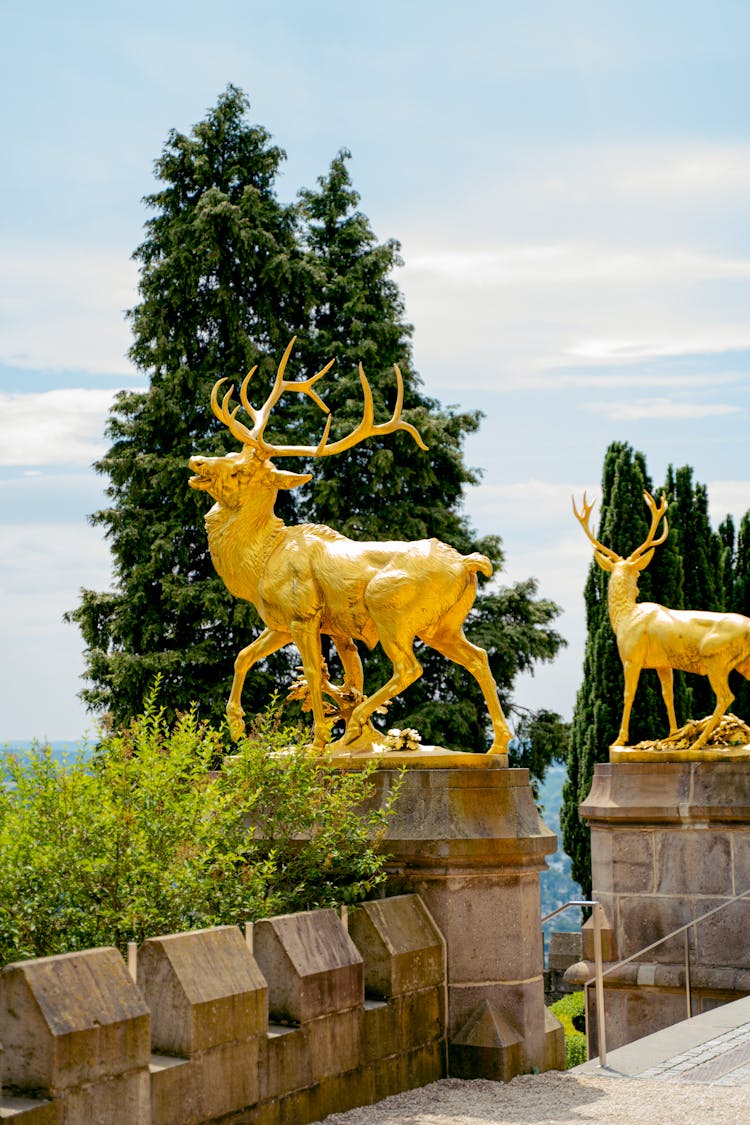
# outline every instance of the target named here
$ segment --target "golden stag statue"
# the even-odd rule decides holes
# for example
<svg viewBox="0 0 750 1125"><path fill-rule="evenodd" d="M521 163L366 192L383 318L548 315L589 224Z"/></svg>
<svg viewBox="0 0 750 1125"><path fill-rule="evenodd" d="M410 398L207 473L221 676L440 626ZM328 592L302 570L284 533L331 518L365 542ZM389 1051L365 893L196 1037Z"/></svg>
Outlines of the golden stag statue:
<svg viewBox="0 0 750 1125"><path fill-rule="evenodd" d="M371 436L405 431L425 450L419 431L402 419L403 385L400 369L395 365L398 393L393 416L387 423L375 424L372 394L361 364L359 370L364 399L363 419L348 436L329 443L331 414L313 387L334 361L306 380L286 380L284 376L294 339L284 352L271 393L259 409L250 405L246 389L256 367L243 379L240 400L252 424L252 429L238 420L239 405L231 407L233 387L218 401L222 378L212 388L212 411L244 448L221 457L192 457L190 486L208 492L216 502L205 519L213 565L233 595L253 602L266 628L237 658L227 712L231 736L238 740L244 731L241 695L246 673L257 662L291 642L299 648L314 720L314 748L321 752L329 735L323 693L333 699L346 728L334 750L367 750L379 736L369 721L373 712L416 680L423 672L412 648L417 638L468 670L480 684L491 719L494 737L490 753L505 754L511 735L501 708L486 652L465 639L462 626L476 596L478 570L489 577L492 563L478 552L465 556L435 539L412 542L355 542L325 526L306 524L287 527L274 511L277 492L307 483L312 475L287 472L274 466L271 457L325 457L347 450ZM306 394L329 417L318 446L271 445L263 435L272 410L285 391ZM394 668L391 678L368 698L363 695L363 670L354 639L364 641L371 649L379 640ZM344 668L344 685L331 684L321 652L320 634L331 636Z"/></svg>
<svg viewBox="0 0 750 1125"><path fill-rule="evenodd" d="M690 750L697 750L705 745L734 699L728 684L729 673L735 670L750 679L750 619L738 614L688 610L673 610L654 603L638 603L638 574L651 563L655 548L665 541L669 530L666 518L659 538L654 538L668 504L663 496L658 507L651 494L644 492L644 499L651 513L651 525L646 540L625 559L596 540L588 526L593 505L587 503L585 493L581 513L573 506L575 515L594 548L594 556L599 566L610 573L608 589L608 611L624 670L624 705L621 726L614 746L627 745L630 714L641 670L650 667L657 671L669 720L670 736L677 731L673 692L673 669L706 675L716 696L716 706L708 722Z"/></svg>

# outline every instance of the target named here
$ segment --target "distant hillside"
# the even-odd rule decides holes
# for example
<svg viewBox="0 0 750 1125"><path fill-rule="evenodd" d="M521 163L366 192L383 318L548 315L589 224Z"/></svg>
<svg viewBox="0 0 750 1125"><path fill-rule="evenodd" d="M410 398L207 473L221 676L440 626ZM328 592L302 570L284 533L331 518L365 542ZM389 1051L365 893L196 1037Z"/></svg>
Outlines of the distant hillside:
<svg viewBox="0 0 750 1125"><path fill-rule="evenodd" d="M579 885L572 880L570 873L570 858L562 851L559 820L562 801L562 787L566 777L565 765L557 764L549 768L544 785L540 789L540 812L544 821L558 836L558 851L547 859L549 869L540 873L542 917L567 901L580 898L582 893ZM577 931L581 924L581 911L577 908L570 908L544 924L545 948L551 931Z"/></svg>
<svg viewBox="0 0 750 1125"><path fill-rule="evenodd" d="M86 740L55 740L51 741L35 740L12 740L0 745L0 753L22 753L29 750L34 746L48 745L52 751L54 757L59 760L74 755L82 748L87 746Z"/></svg>

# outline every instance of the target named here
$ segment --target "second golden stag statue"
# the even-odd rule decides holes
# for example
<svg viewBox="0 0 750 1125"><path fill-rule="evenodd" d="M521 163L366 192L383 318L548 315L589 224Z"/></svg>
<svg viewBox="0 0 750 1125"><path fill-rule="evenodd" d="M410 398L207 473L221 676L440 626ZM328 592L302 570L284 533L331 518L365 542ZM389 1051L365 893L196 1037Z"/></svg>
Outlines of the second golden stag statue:
<svg viewBox="0 0 750 1125"><path fill-rule="evenodd" d="M325 526L306 524L286 526L273 510L278 491L307 483L312 476L280 470L271 459L285 456L315 458L341 453L372 436L404 431L426 450L417 429L401 418L404 382L396 365L398 395L392 418L376 425L371 391L361 364L359 370L364 402L362 420L348 436L329 442L331 415L314 387L334 362L306 380L287 380L284 376L295 340L290 342L279 365L273 388L261 407L250 405L247 388L255 368L244 378L239 397L252 426L238 420L239 405L232 407L232 388L219 400L223 378L215 384L211 397L213 413L243 445L242 451L219 457L191 457L191 487L208 492L215 501L205 520L213 564L232 594L253 603L267 628L237 656L227 712L232 738L239 739L245 731L241 697L245 676L255 663L293 641L300 652L314 720L314 748L323 751L330 730L323 695L329 696L346 727L334 750L365 751L382 737L369 722L372 714L422 675L413 646L417 638L468 670L480 685L492 723L493 742L489 753L506 754L511 735L501 708L486 652L467 640L462 627L476 596L478 571L489 577L492 563L478 552L466 556L433 538L414 542L356 542ZM318 446L273 445L263 436L272 410L285 392L303 393L329 417ZM369 697L363 696L364 675L355 640L362 640L371 648L379 641L393 665L391 678ZM330 634L344 669L344 685L331 684L321 653L320 633Z"/></svg>
<svg viewBox="0 0 750 1125"><path fill-rule="evenodd" d="M642 668L657 670L668 716L670 735L677 732L673 690L673 669L706 675L716 696L716 705L702 732L690 747L691 751L699 750L707 744L734 698L728 683L729 673L735 670L750 680L750 619L739 614L694 610L675 610L657 604L637 601L639 573L649 565L656 547L665 541L669 528L665 517L667 502L663 496L658 506L650 493L644 492L644 500L651 514L651 525L646 539L625 559L595 538L589 526L593 503L587 503L585 493L581 512L573 505L575 515L593 546L596 563L610 574L608 589L608 611L624 670L624 704L620 730L613 746L627 745L631 709ZM663 517L665 522L657 539L656 532Z"/></svg>

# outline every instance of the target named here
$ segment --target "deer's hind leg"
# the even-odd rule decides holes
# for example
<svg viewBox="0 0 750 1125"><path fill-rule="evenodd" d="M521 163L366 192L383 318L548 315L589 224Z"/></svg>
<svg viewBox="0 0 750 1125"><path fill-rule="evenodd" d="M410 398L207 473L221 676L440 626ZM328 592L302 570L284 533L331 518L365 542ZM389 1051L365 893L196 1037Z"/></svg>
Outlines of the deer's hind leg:
<svg viewBox="0 0 750 1125"><path fill-rule="evenodd" d="M669 724L669 731L670 735L675 733L677 729L677 723L674 705L673 672L671 667L656 668L660 682L663 699L667 711Z"/></svg>
<svg viewBox="0 0 750 1125"><path fill-rule="evenodd" d="M357 743L364 741L371 743L372 739L368 733L368 728L372 730L368 721L370 717L376 709L403 691L421 676L422 668L413 651L413 635L406 638L395 634L391 629L383 628L380 632L380 642L393 666L393 674L385 684L370 696L366 698L354 709L344 734L338 744L342 748L357 748Z"/></svg>
<svg viewBox="0 0 750 1125"><path fill-rule="evenodd" d="M500 704L494 679L490 669L488 656L485 650L471 643L465 636L461 624L457 627L449 622L443 622L437 631L422 634L421 639L448 659L465 668L475 679L481 688L490 717L493 730L493 742L489 754L508 754L508 745L512 736Z"/></svg>
<svg viewBox="0 0 750 1125"><path fill-rule="evenodd" d="M708 679L716 696L716 705L708 723L696 742L690 746L689 750L698 750L706 744L734 699L734 695L729 688L728 681L729 670L726 666L726 662L722 661L720 666L712 667L709 659L704 658L706 663Z"/></svg>

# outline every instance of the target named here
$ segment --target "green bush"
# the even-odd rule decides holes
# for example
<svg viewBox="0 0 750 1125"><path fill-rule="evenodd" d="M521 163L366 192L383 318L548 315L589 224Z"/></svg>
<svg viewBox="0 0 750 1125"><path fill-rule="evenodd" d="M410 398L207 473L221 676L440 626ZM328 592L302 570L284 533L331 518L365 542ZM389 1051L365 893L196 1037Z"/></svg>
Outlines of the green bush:
<svg viewBox="0 0 750 1125"><path fill-rule="evenodd" d="M574 1067L586 1061L585 1010L585 1000L583 990L566 996L551 1005L550 1010L560 1021L563 1027L565 1036L566 1068Z"/></svg>
<svg viewBox="0 0 750 1125"><path fill-rule="evenodd" d="M111 944L121 947L153 935L225 923L237 923L286 912L354 903L371 895L385 880L384 857L378 850L391 806L364 814L360 811L372 791L371 770L336 771L328 760L300 751L298 731L283 729L268 715L217 772L210 767L223 755L225 734L199 722L191 711L169 729L153 695L145 712L126 730L107 737L91 758L82 753L60 764L46 747L38 747L27 756L4 756L0 792L0 962Z"/></svg>

